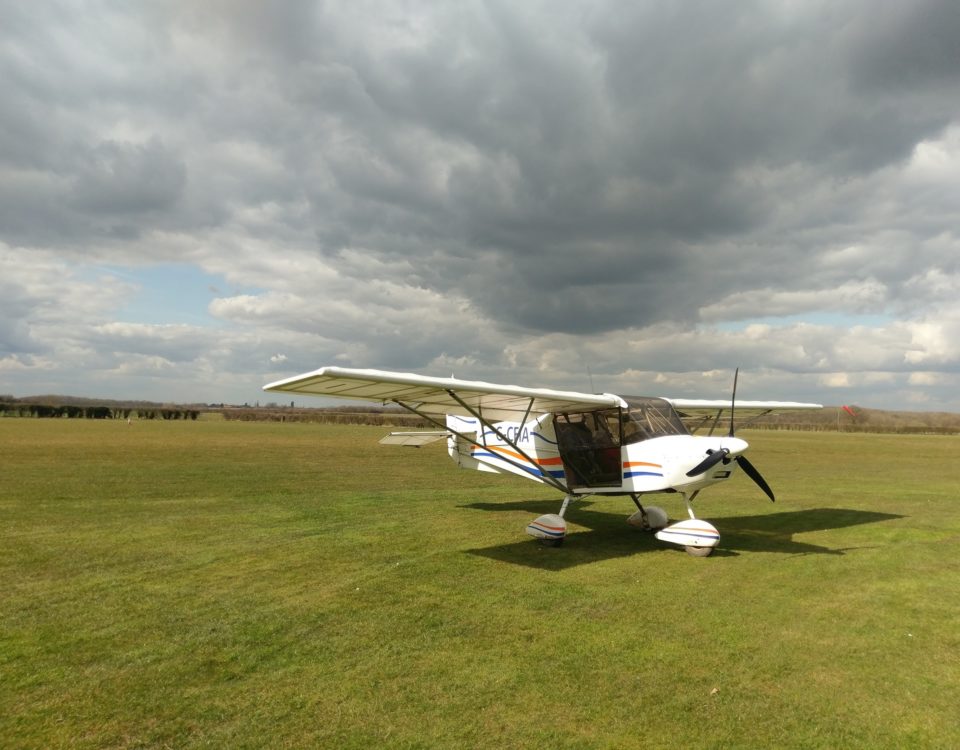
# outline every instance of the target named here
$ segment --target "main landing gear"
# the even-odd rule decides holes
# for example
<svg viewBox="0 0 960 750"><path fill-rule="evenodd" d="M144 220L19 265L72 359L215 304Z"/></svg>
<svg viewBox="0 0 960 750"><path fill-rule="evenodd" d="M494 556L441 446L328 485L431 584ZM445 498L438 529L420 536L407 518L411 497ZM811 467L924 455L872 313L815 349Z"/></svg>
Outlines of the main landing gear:
<svg viewBox="0 0 960 750"><path fill-rule="evenodd" d="M668 516L665 510L657 506L649 506L645 508L639 501L640 494L630 494L631 499L636 506L638 510L627 519L627 523L644 531L651 531L655 532L667 526L669 522Z"/></svg>
<svg viewBox="0 0 960 750"><path fill-rule="evenodd" d="M548 514L542 515L526 526L526 533L538 540L545 546L558 547L562 545L566 535L567 527L564 515L571 501L576 498L569 493L564 499L559 514Z"/></svg>
<svg viewBox="0 0 960 750"><path fill-rule="evenodd" d="M697 493L688 496L684 493L683 495L689 518L671 525L665 510L657 506L644 507L639 501L640 495L635 493L630 496L638 510L627 519L628 523L645 531L653 532L658 540L681 546L690 555L696 557L706 557L712 554L719 542L720 536L716 528L708 522L696 518L691 505ZM567 494L564 499L559 514L543 514L526 526L526 533L546 546L557 547L562 545L567 533L567 526L564 516L571 502L575 499L575 495Z"/></svg>
<svg viewBox="0 0 960 750"><path fill-rule="evenodd" d="M683 546L687 553L696 557L706 557L711 555L720 536L711 524L695 518L690 504L691 498L684 497L690 517L690 521L682 521L670 526L666 511L658 506L649 506L645 508L639 503L639 495L630 495L638 510L627 519L628 523L645 531L653 531L658 539ZM708 543L711 539L715 539L713 544Z"/></svg>

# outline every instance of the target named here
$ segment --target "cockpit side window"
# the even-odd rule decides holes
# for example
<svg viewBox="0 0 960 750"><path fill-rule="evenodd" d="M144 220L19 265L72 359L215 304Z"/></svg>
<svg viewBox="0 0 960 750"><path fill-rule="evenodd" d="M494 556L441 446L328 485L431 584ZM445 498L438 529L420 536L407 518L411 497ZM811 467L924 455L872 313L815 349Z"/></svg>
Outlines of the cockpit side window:
<svg viewBox="0 0 960 750"><path fill-rule="evenodd" d="M622 413L622 431L624 444L630 444L656 437L668 435L684 435L690 433L670 403L662 399L656 398L628 397L624 399L629 406Z"/></svg>
<svg viewBox="0 0 960 750"><path fill-rule="evenodd" d="M557 415L555 422L561 435L566 436L575 436L572 440L593 448L619 447L621 443L621 435L618 417L620 409L611 409L592 412L564 413Z"/></svg>

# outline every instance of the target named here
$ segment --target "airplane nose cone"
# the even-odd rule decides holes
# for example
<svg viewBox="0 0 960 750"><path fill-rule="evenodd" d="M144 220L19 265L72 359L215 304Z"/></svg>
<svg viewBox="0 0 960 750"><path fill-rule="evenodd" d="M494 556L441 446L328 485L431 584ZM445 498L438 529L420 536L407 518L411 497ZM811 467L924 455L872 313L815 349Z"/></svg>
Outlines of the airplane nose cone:
<svg viewBox="0 0 960 750"><path fill-rule="evenodd" d="M722 447L727 449L729 452L729 456L734 457L738 456L745 452L749 447L749 445L746 441L735 437L727 438L722 441Z"/></svg>
<svg viewBox="0 0 960 750"><path fill-rule="evenodd" d="M749 447L747 442L741 439L733 437L718 438L714 437L700 437L694 439L705 452L694 467L685 472L687 477L696 477L708 471L721 462L728 463L735 458L740 463L740 457ZM742 461L746 461L745 457Z"/></svg>

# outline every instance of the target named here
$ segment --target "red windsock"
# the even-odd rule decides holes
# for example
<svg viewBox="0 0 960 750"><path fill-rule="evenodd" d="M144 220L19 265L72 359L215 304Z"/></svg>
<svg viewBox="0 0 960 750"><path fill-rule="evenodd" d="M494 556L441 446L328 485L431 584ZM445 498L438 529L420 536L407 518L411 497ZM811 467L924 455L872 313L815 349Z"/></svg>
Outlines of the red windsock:
<svg viewBox="0 0 960 750"><path fill-rule="evenodd" d="M844 405L843 404L842 409L852 417L856 417L856 414L850 406Z"/></svg>

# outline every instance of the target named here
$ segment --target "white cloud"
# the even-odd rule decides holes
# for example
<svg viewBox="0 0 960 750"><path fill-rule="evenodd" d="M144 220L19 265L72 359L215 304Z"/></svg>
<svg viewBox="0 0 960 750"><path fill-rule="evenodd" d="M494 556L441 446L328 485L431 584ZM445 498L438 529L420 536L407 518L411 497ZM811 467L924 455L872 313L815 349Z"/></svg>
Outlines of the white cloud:
<svg viewBox="0 0 960 750"><path fill-rule="evenodd" d="M134 376L141 375L155 376L163 373L174 374L177 370L175 363L162 357L156 356L129 355L121 359L115 367L105 370L106 375Z"/></svg>
<svg viewBox="0 0 960 750"><path fill-rule="evenodd" d="M908 381L909 385L914 386L937 386L945 383L947 379L946 375L943 373L917 371L909 374Z"/></svg>
<svg viewBox="0 0 960 750"><path fill-rule="evenodd" d="M957 361L960 356L960 344L954 336L949 335L948 331L953 328L955 333L958 326L946 324L938 321L917 322L909 325L911 336L910 347L904 354L904 361L909 365L932 364L942 364L952 361Z"/></svg>
<svg viewBox="0 0 960 750"><path fill-rule="evenodd" d="M868 278L861 280L850 280L834 288L791 291L780 291L767 288L734 293L716 303L699 308L699 317L704 321L742 320L759 317L785 317L813 313L833 312L858 313L882 312L888 297L886 286L875 279Z"/></svg>

